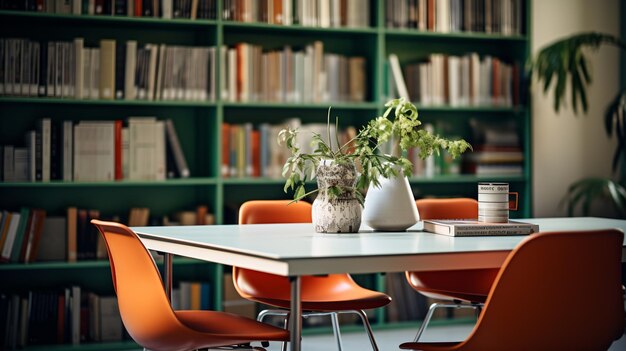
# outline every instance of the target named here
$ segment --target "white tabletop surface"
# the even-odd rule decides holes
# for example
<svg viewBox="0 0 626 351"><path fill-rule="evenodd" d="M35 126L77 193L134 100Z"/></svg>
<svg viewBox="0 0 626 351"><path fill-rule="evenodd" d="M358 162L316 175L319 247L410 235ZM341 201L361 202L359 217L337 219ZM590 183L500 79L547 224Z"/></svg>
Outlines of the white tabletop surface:
<svg viewBox="0 0 626 351"><path fill-rule="evenodd" d="M337 272L363 273L381 271L398 271L409 269L441 267L443 269L499 266L506 256L525 236L453 237L423 232L421 221L406 232L375 232L364 226L358 234L327 234L315 233L311 224L274 224L149 227L133 227L146 246L150 249L227 264L262 270L272 273L285 275L296 274L323 274ZM585 230L616 228L626 231L626 221L591 217L567 218L520 219L540 225L540 231ZM367 262L358 259L367 258ZM275 265L279 262L287 265Z"/></svg>

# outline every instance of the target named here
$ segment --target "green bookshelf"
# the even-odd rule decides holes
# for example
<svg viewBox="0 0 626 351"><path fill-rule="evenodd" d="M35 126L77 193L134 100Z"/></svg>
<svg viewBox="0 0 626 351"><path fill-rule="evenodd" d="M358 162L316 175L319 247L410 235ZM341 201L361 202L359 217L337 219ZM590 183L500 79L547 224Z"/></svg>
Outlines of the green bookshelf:
<svg viewBox="0 0 626 351"><path fill-rule="evenodd" d="M320 39L326 52L366 57L366 101L361 103L312 103L226 102L217 97L215 102L92 100L0 96L0 144L22 145L25 131L34 128L37 119L48 116L53 120L84 120L125 119L130 116L154 116L160 119L170 118L174 123L191 172L191 178L154 181L0 183L0 209L17 210L21 207L44 208L49 215L63 215L68 206L99 209L104 216L127 215L131 207L150 207L151 216L162 216L176 211L193 209L198 205L208 205L218 224L236 223L238 205L250 199L289 199L290 195L283 192L283 180L267 178L230 178L220 176L222 138L221 127L223 123L278 123L295 115L305 122L325 122L329 104L342 125L361 125L383 112L386 93L386 62L389 54L396 53L402 65L426 57L429 53L460 54L476 52L525 63L530 53L530 1L524 1L522 35L507 36L483 33L443 33L387 28L385 22L385 0L370 0L370 28L327 28L247 23L223 20L202 20L141 18L118 16L68 15L0 10L0 37L25 38L36 40L69 40L83 36L86 45L93 45L101 39L136 40L140 43L159 43L195 46L204 45L219 46L245 42L271 49L291 45L297 48ZM524 96L524 105L513 107L482 107L418 106L420 118L427 122L446 121L460 136L471 139L470 119L490 121L512 120L516 122L524 155L523 175L478 177L467 174L409 178L415 196L476 196L476 183L482 181L510 182L512 191L520 192L520 208L513 217L530 217L532 212L531 123L528 97ZM112 294L108 261L86 261L74 263L65 262L0 265L0 278L4 283L0 292L23 291L38 288L53 288L75 284ZM186 259L174 260L175 279L210 277L213 283L215 307L221 309L223 267ZM131 342L100 344L30 346L25 350L121 350L137 347ZM417 323L390 323L385 320L385 311L381 309L376 312L374 328L393 328ZM375 275L373 279L367 279L372 288L385 291L384 275ZM217 14L222 13L222 1L217 1Z"/></svg>

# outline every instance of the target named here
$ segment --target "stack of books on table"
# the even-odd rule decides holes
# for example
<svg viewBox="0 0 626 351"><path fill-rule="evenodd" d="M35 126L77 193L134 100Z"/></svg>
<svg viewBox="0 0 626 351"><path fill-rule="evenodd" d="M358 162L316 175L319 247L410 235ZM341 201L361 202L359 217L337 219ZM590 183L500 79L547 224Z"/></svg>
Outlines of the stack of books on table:
<svg viewBox="0 0 626 351"><path fill-rule="evenodd" d="M515 221L510 221L507 223L496 223L480 222L476 220L424 220L424 231L439 234L458 237L469 236L495 236L518 235L526 235L539 232L539 226L535 224Z"/></svg>

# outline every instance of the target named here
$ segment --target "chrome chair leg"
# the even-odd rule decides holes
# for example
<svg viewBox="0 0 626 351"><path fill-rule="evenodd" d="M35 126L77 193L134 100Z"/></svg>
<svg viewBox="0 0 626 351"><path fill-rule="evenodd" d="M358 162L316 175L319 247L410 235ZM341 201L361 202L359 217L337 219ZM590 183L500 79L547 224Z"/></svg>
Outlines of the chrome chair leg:
<svg viewBox="0 0 626 351"><path fill-rule="evenodd" d="M414 342L418 342L419 339L426 328L426 327L433 315L436 308L440 306L440 304L436 303L432 303L434 304L431 304L427 313L416 335L414 339Z"/></svg>
<svg viewBox="0 0 626 351"><path fill-rule="evenodd" d="M352 311L330 312L303 312L303 318L306 318L314 316L323 316L330 315L332 324L334 336L335 336L338 350L343 351L343 347L339 324L338 317L338 313L355 313L360 317L373 349L375 351L379 350L374 338L372 329L366 314L363 310L350 310ZM289 311L275 309L273 310L268 309L260 312L257 317L257 321L261 322L268 316L280 316L285 318L284 324L284 328L287 328L290 315ZM283 351L287 351L288 342L283 342L281 349Z"/></svg>
<svg viewBox="0 0 626 351"><path fill-rule="evenodd" d="M290 314L288 311L285 315L284 324L284 329L288 329L289 324ZM287 348L288 342L283 341L285 342L282 342L281 349L283 351L287 351Z"/></svg>
<svg viewBox="0 0 626 351"><path fill-rule="evenodd" d="M282 317L289 313L288 312L284 310L272 309L268 309L260 312L257 317L257 321L262 322L265 317L268 316L280 316Z"/></svg>
<svg viewBox="0 0 626 351"><path fill-rule="evenodd" d="M378 351L378 348L374 338L372 329L367 316L363 310L354 310L353 312L357 314L361 319L365 329L370 341L372 348L374 351Z"/></svg>
<svg viewBox="0 0 626 351"><path fill-rule="evenodd" d="M342 339L341 337L339 323L338 318L338 314L334 312L330 314L333 330L334 335L336 340L338 350L341 351L343 350Z"/></svg>
<svg viewBox="0 0 626 351"><path fill-rule="evenodd" d="M425 317L423 322L418 331L414 339L414 342L418 342L419 339L423 333L431 319L434 313L435 309L440 307L443 308L471 308L477 310L477 318L482 310L483 304L481 303L472 304L446 303L432 303Z"/></svg>

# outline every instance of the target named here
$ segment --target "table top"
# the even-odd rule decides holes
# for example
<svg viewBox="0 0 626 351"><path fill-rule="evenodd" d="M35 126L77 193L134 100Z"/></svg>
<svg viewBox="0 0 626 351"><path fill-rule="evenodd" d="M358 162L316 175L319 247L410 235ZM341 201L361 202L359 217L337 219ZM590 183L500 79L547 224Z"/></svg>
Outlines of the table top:
<svg viewBox="0 0 626 351"><path fill-rule="evenodd" d="M215 262L263 270L272 273L285 275L296 274L324 274L342 271L356 273L383 271L399 271L411 268L427 268L440 267L440 262L446 260L440 255L445 254L449 260L442 269L450 269L456 266L464 268L477 268L498 265L506 256L525 236L453 237L423 232L420 222L405 232L375 232L365 226L356 234L328 234L316 233L311 224L270 224L191 226L168 226L136 227L132 228L141 238L147 248ZM620 220L592 217L519 219L523 221L538 224L541 231L586 230L616 228L626 232L626 220ZM415 260L415 256L424 256L427 260ZM367 265L357 259L367 258ZM265 270L258 265L266 265ZM314 264L320 267L307 267ZM341 267L333 267L339 263Z"/></svg>

